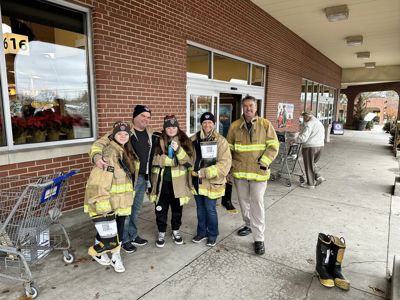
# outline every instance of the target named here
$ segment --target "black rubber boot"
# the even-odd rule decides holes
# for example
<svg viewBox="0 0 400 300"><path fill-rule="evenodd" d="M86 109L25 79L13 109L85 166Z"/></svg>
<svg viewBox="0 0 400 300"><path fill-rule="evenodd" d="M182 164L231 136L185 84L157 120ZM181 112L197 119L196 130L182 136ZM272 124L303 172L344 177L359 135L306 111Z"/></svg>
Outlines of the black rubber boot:
<svg viewBox="0 0 400 300"><path fill-rule="evenodd" d="M225 195L222 198L221 204L225 207L228 212L234 214L238 213L237 209L234 207L231 201L232 189L232 184L228 182L226 185Z"/></svg>
<svg viewBox="0 0 400 300"><path fill-rule="evenodd" d="M329 272L330 249L332 242L329 236L319 232L318 239L316 250L316 272L319 278L321 284L326 287L334 287L334 281L332 276Z"/></svg>
<svg viewBox="0 0 400 300"><path fill-rule="evenodd" d="M116 221L115 213L111 213L104 216L97 216L91 217L95 224L96 229L100 237L100 243L99 243L88 248L88 253L91 256L100 256L108 252L115 252L119 251L120 247L119 242ZM100 228L107 228L107 231L100 231L99 227Z"/></svg>
<svg viewBox="0 0 400 300"><path fill-rule="evenodd" d="M345 241L343 237L339 238L331 235L331 256L330 260L329 265L330 274L332 274L334 281L335 286L346 291L350 289L350 282L343 276L342 271L341 265L343 260L346 246Z"/></svg>

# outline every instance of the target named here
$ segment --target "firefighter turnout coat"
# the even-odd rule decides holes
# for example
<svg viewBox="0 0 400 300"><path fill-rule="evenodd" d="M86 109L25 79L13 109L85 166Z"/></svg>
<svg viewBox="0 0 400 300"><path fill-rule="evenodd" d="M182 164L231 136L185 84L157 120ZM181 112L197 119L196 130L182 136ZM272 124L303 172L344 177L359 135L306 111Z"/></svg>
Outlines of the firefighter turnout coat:
<svg viewBox="0 0 400 300"><path fill-rule="evenodd" d="M110 141L109 144L102 149L102 158L110 165L106 168L102 169L95 166L91 172L86 187L84 205L84 211L89 214L89 217L93 217L96 215L104 215L114 211L116 215L123 216L131 215L131 208L134 196L134 191L133 187L139 171L139 164L136 159L134 163L136 169L134 176L126 174L129 170L125 171L118 160L123 160L123 147L114 141Z"/></svg>
<svg viewBox="0 0 400 300"><path fill-rule="evenodd" d="M279 142L275 131L269 120L257 116L251 121L252 125L251 129L249 131L244 118L243 116L231 124L228 132L227 139L232 155L232 168L231 172L233 177L237 179L244 179L258 181L267 181L270 176L269 166L278 154L279 148Z"/></svg>
<svg viewBox="0 0 400 300"><path fill-rule="evenodd" d="M191 175L189 169L193 164L193 159L187 155L187 154L181 146L177 137L172 138L178 143L179 147L172 159L165 153L166 146L163 139L159 139L160 147L162 149L162 153L154 153L154 157L152 162L151 175L151 185L152 187L150 195L150 201L157 203L161 192L165 167L171 167L171 173L174 196L180 200L180 206L188 203L190 199L193 199L193 194L191 188Z"/></svg>
<svg viewBox="0 0 400 300"><path fill-rule="evenodd" d="M205 174L205 178L202 178L200 185L199 183L198 194L204 196L205 196L211 199L217 199L225 195L225 189L226 177L230 171L231 165L231 159L232 159L228 143L224 137L218 133L214 128L210 138L206 141L217 141L217 155L216 164L205 168L201 168L200 170L202 174ZM200 143L200 132L192 136L193 145L196 147L196 143Z"/></svg>

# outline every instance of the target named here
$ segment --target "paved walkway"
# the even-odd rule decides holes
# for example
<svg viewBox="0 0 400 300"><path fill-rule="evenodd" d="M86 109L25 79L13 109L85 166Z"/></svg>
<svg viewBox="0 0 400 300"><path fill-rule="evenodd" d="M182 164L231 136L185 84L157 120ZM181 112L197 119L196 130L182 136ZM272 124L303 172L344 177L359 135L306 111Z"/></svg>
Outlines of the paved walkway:
<svg viewBox="0 0 400 300"><path fill-rule="evenodd" d="M298 181L290 189L280 181L270 182L265 197L267 222L266 233L266 255L254 256L251 237L238 237L235 231L243 225L240 215L228 215L223 208L219 207L220 236L216 247L210 248L203 244L194 244L190 241L196 230L196 215L194 202L184 208L182 232L185 244L177 246L168 238L165 248L155 248L156 227L152 203L146 203L141 214L140 231L142 236L150 240L149 245L139 248L135 254L123 254L126 272L118 275L109 267L102 267L88 258L86 252L94 238L94 227L80 210L64 214L63 221L68 225L77 261L71 265L64 264L59 253L53 253L41 264L33 269L34 278L40 290L40 299L246 299L385 299L388 294L387 270L391 268L393 253L400 253L400 241L398 231L400 223L400 206L391 195L394 179L398 172L398 162L393 156L387 143L388 135L379 130L367 132L346 131L344 136L331 136L331 142L326 147L319 165L327 181L314 190L306 190L298 187ZM322 287L314 275L315 263L315 248L319 231L345 237L347 244L343 267L344 273L351 282L351 290L347 292L334 288L330 289ZM16 299L21 292L21 284L1 279L0 286L0 299ZM389 231L392 235L389 248Z"/></svg>

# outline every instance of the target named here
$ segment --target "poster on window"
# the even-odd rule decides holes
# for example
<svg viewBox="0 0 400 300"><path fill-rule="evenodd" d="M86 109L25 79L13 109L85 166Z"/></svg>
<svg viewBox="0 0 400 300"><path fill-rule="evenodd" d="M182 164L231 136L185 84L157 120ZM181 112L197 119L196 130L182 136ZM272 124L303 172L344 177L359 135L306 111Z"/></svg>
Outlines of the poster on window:
<svg viewBox="0 0 400 300"><path fill-rule="evenodd" d="M277 118L278 128L280 128L291 127L292 125L294 109L294 104L284 103L279 103L278 106L277 114Z"/></svg>

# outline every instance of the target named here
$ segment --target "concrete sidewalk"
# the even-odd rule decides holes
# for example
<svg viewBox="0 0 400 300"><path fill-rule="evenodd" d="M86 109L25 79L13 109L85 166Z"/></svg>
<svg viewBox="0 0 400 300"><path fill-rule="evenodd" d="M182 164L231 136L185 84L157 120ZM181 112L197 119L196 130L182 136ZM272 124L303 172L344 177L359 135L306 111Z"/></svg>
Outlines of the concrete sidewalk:
<svg viewBox="0 0 400 300"><path fill-rule="evenodd" d="M40 289L39 299L222 299L383 299L388 297L387 270L391 269L394 253L400 254L400 241L398 231L400 227L400 205L391 194L395 176L398 175L398 162L393 156L388 143L389 136L380 130L366 132L346 131L344 136L331 136L331 143L326 145L320 164L321 172L327 180L315 190L299 189L297 180L290 189L282 181L270 182L265 196L267 224L266 229L266 255L255 256L251 236L239 237L236 232L243 224L240 215L229 215L222 207L218 206L220 233L217 246L213 248L190 242L196 231L196 210L193 202L184 208L182 231L185 245L175 245L169 237L164 248L155 248L156 231L154 207L151 203L146 202L141 213L140 232L142 237L149 239L150 243L132 254L122 253L126 272L118 275L111 267L102 267L87 256L87 249L93 241L94 227L85 215L79 210L63 214L63 221L68 227L77 261L71 265L63 263L61 253L54 252L41 264L33 268L35 283ZM334 288L329 289L321 286L314 274L317 236L319 232L345 237L347 245L343 267L344 273L351 283L351 290L347 292ZM21 284L14 281L0 279L0 299L16 299L23 291Z"/></svg>

